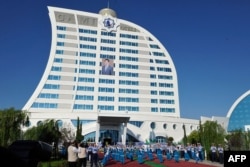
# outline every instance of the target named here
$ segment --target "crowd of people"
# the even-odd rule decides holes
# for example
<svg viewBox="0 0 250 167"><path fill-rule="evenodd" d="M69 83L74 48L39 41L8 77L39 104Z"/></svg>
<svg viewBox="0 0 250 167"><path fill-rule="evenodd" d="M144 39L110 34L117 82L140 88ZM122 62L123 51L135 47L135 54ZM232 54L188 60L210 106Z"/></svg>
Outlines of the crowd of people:
<svg viewBox="0 0 250 167"><path fill-rule="evenodd" d="M194 144L189 144L189 143L185 146L176 146L172 144L162 143L158 143L149 145L139 144L135 143L135 145L126 146L120 143L113 145L105 145L103 148L102 145L93 143L94 144L78 143L73 140L67 149L68 157L68 163L69 167L77 167L78 165L81 167L86 167L88 160L91 167L97 167L100 159L98 156L98 153L101 149L104 155L100 161L102 166L104 166L108 163L110 159L124 163L127 158L132 161L136 158L139 163L143 163L144 159L151 160L157 158L161 163L165 160L174 160L178 163L180 158L184 158L185 161L193 160L197 163L205 160L205 151L203 147L200 143ZM211 143L210 151L207 155L212 162L218 162L223 163L223 151L224 153L223 147L219 143L217 147L214 143Z"/></svg>
<svg viewBox="0 0 250 167"><path fill-rule="evenodd" d="M95 144L91 144L89 145L85 143L77 143L76 141L72 141L68 147L67 149L68 161L68 166L71 167L77 167L79 163L79 166L82 167L86 167L87 165L87 161L89 161L91 166L92 167L94 167L92 166L98 167L98 152L101 146L99 146Z"/></svg>

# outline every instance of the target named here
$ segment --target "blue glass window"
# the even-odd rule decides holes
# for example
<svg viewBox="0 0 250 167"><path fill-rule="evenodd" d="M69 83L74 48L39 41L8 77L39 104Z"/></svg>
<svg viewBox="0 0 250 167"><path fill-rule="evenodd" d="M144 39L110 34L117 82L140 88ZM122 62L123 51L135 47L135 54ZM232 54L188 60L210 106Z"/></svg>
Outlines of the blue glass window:
<svg viewBox="0 0 250 167"><path fill-rule="evenodd" d="M86 110L93 110L93 105L89 105L79 104L74 104L73 108L75 109Z"/></svg>
<svg viewBox="0 0 250 167"><path fill-rule="evenodd" d="M59 95L58 94L48 93L40 93L38 96L38 98L42 98L51 99L58 99Z"/></svg>
<svg viewBox="0 0 250 167"><path fill-rule="evenodd" d="M106 92L113 93L114 92L114 88L101 87L100 86L98 91L101 92Z"/></svg>
<svg viewBox="0 0 250 167"><path fill-rule="evenodd" d="M56 84L45 84L43 88L46 89L60 89L60 85Z"/></svg>
<svg viewBox="0 0 250 167"><path fill-rule="evenodd" d="M98 105L98 109L101 110L107 110L114 111L114 106L108 105Z"/></svg>
<svg viewBox="0 0 250 167"><path fill-rule="evenodd" d="M92 34L97 34L97 31L95 30L83 29L79 29L80 34L81 33Z"/></svg>
<svg viewBox="0 0 250 167"><path fill-rule="evenodd" d="M94 97L90 95L76 95L75 99L78 100L88 100L93 101Z"/></svg>
<svg viewBox="0 0 250 167"><path fill-rule="evenodd" d="M119 80L119 84L122 85L139 85L139 82L137 81L123 80Z"/></svg>
<svg viewBox="0 0 250 167"><path fill-rule="evenodd" d="M88 91L93 92L94 91L94 87L86 86L77 86L77 90L80 91Z"/></svg>
<svg viewBox="0 0 250 167"><path fill-rule="evenodd" d="M94 53L80 52L80 56L84 57L88 57L95 58L96 56L96 54Z"/></svg>
<svg viewBox="0 0 250 167"><path fill-rule="evenodd" d="M114 97L110 96L98 96L98 101L114 101Z"/></svg>

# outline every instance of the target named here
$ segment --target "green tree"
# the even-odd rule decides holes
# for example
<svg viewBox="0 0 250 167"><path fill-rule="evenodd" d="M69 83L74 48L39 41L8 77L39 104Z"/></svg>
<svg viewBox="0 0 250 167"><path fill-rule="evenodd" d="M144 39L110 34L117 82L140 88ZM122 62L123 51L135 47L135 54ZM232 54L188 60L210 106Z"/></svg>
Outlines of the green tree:
<svg viewBox="0 0 250 167"><path fill-rule="evenodd" d="M230 150L235 151L239 151L244 150L244 131L243 133L242 129L238 129L233 131L227 136L228 142L228 143Z"/></svg>
<svg viewBox="0 0 250 167"><path fill-rule="evenodd" d="M183 125L183 130L184 132L183 143L185 147L187 144L187 140L186 129L185 125Z"/></svg>
<svg viewBox="0 0 250 167"><path fill-rule="evenodd" d="M215 121L206 121L201 127L202 129L200 130L201 134L200 135L201 139L201 143L205 149L205 151L208 153L206 154L210 153L210 148L212 143L219 144L219 143L223 144L226 133L222 126Z"/></svg>
<svg viewBox="0 0 250 167"><path fill-rule="evenodd" d="M187 142L193 144L194 144L198 143L199 139L199 132L196 130L192 131L187 137Z"/></svg>
<svg viewBox="0 0 250 167"><path fill-rule="evenodd" d="M76 137L77 142L81 142L83 140L82 131L82 124L79 119L79 116L77 119L77 124Z"/></svg>
<svg viewBox="0 0 250 167"><path fill-rule="evenodd" d="M48 119L42 122L42 123L35 127L33 127L25 131L24 136L25 139L34 140L39 140L48 143L53 144L51 143L56 143L56 145L61 138L61 133L59 130L58 124L52 119Z"/></svg>
<svg viewBox="0 0 250 167"><path fill-rule="evenodd" d="M168 144L172 144L174 140L174 138L170 136L170 137L167 138L167 140Z"/></svg>
<svg viewBox="0 0 250 167"><path fill-rule="evenodd" d="M36 127L33 127L27 130L24 134L24 138L26 139L33 140L37 140L45 142L50 144L54 146L53 153L54 157L57 158L58 148L58 144L61 137L62 136L57 123L55 120L51 119L47 119L41 123Z"/></svg>
<svg viewBox="0 0 250 167"><path fill-rule="evenodd" d="M28 120L27 113L20 110L17 110L13 108L9 108L9 109L0 110L0 145L6 147L16 140L21 139L22 137L22 126L24 126L27 122Z"/></svg>

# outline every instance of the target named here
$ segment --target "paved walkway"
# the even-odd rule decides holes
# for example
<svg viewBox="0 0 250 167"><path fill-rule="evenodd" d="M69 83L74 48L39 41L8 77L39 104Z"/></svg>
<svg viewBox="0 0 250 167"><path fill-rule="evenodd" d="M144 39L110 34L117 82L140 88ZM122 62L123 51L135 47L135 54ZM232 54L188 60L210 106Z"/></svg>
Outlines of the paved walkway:
<svg viewBox="0 0 250 167"><path fill-rule="evenodd" d="M217 167L223 167L223 164L221 164L218 162L213 162L206 160L203 161L198 163L200 163L205 164ZM192 161L192 160L191 159L191 161ZM194 162L195 164L195 161Z"/></svg>

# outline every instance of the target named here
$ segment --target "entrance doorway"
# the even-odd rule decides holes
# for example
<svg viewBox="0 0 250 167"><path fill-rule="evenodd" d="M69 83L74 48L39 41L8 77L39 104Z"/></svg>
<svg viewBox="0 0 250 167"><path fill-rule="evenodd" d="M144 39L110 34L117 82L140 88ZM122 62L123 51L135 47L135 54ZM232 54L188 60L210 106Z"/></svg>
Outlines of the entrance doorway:
<svg viewBox="0 0 250 167"><path fill-rule="evenodd" d="M103 141L103 146L111 145L112 143L112 139L110 138L104 138Z"/></svg>

